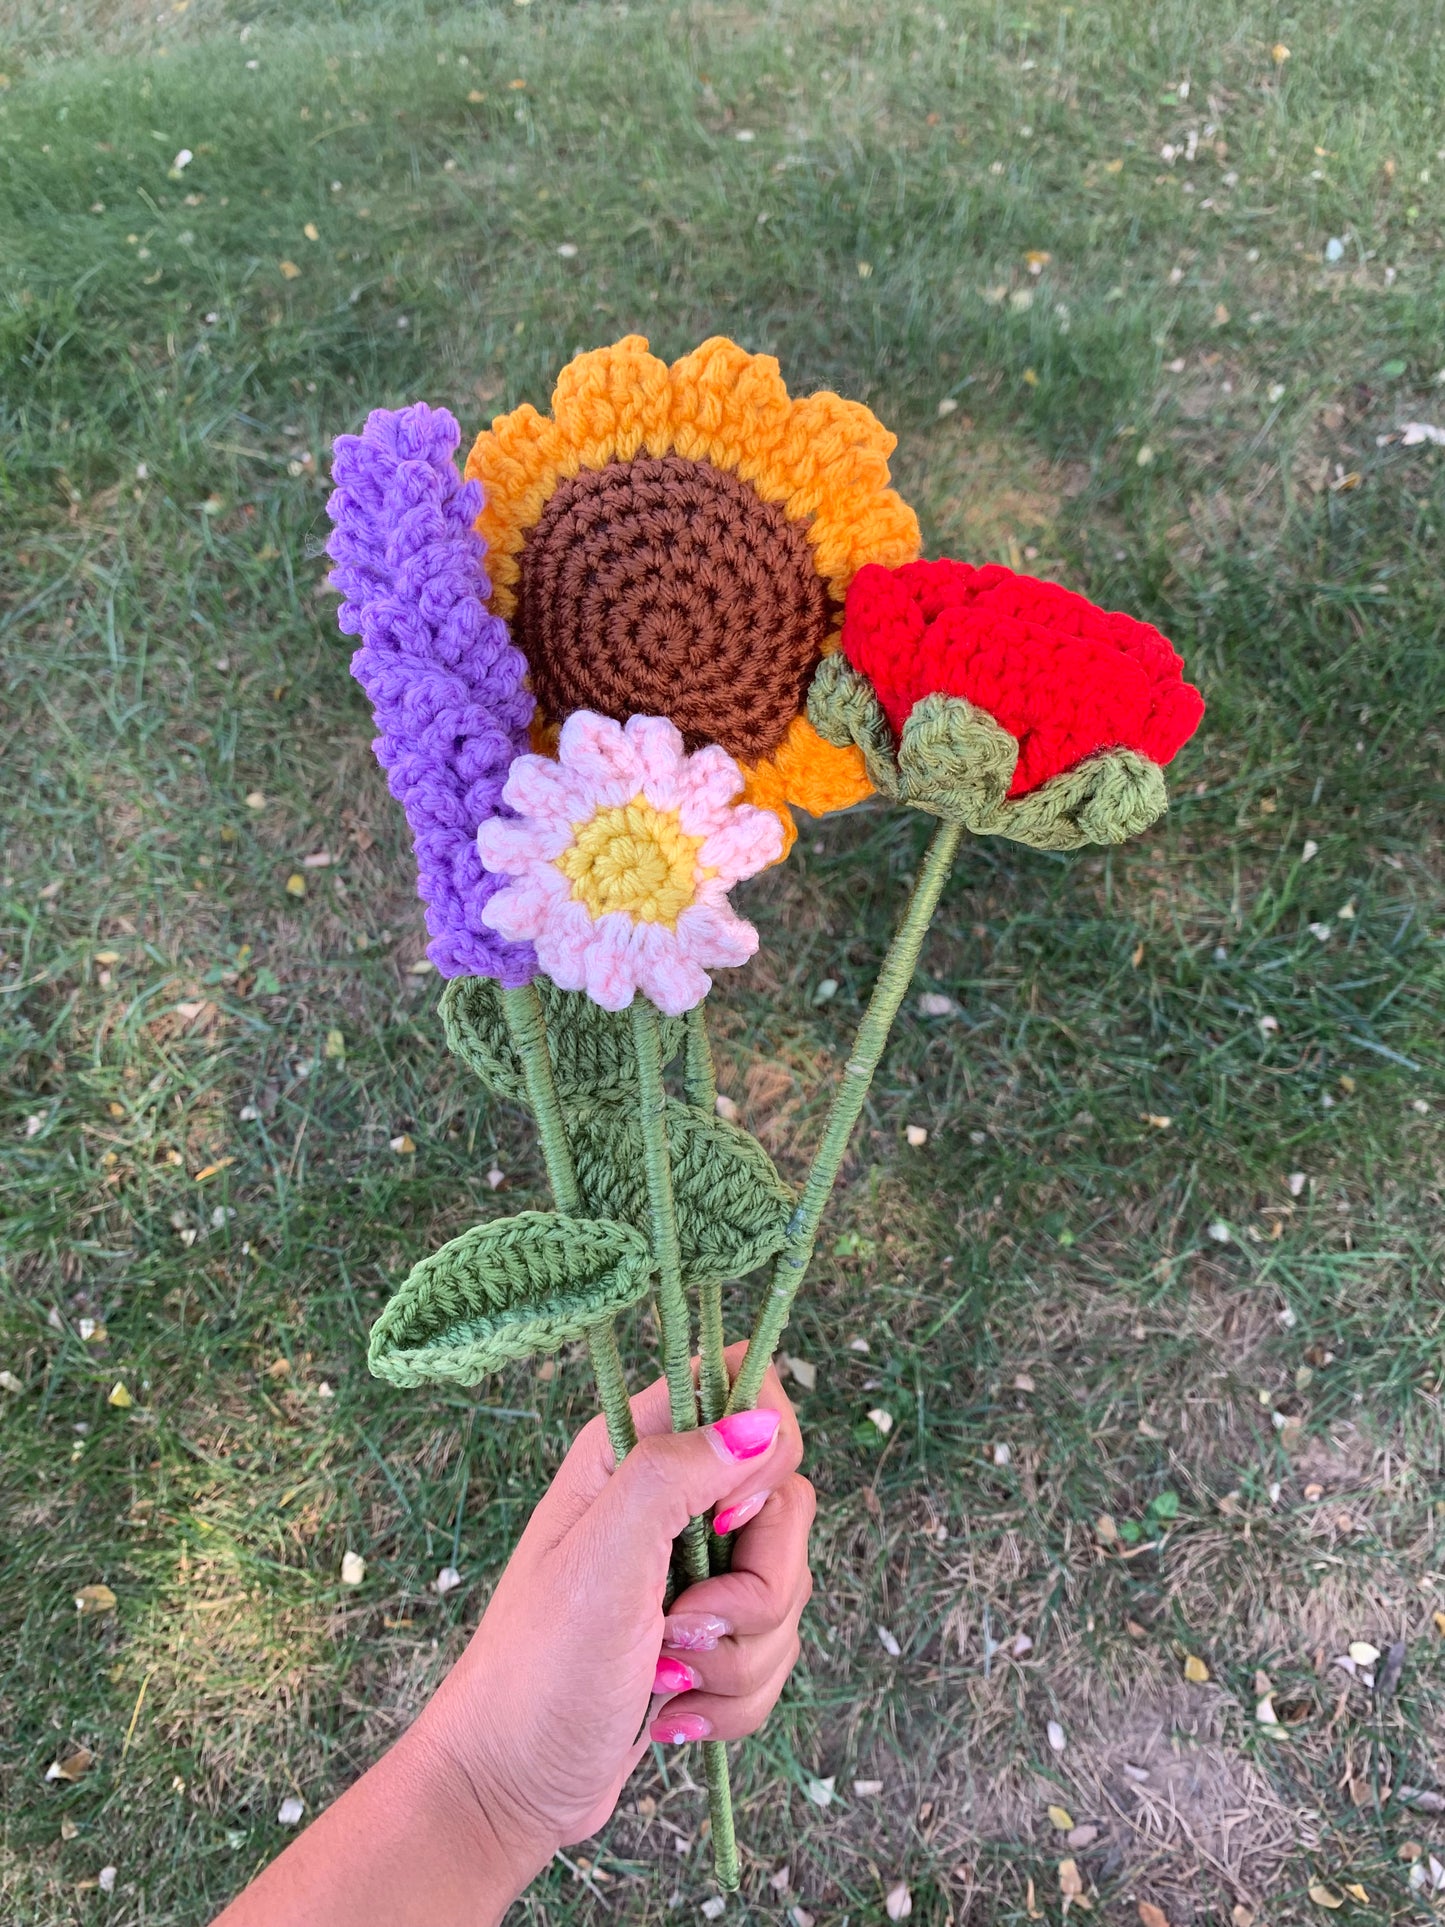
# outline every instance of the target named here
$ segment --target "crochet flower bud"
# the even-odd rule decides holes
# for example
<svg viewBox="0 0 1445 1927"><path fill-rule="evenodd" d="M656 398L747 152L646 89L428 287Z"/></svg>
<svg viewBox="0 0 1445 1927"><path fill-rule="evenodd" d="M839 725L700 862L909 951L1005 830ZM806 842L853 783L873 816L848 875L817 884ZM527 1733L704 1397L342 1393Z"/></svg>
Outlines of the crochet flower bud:
<svg viewBox="0 0 1445 1927"><path fill-rule="evenodd" d="M1160 631L1129 616L1102 610L1078 594L996 565L981 567L945 560L860 569L847 594L840 657L823 661L810 692L809 715L824 738L861 747L875 785L886 794L984 833L998 833L1040 847L1063 849L1089 842L1117 842L1149 825L1166 806L1162 769L1195 730L1205 709L1198 691L1183 680L1183 661Z"/></svg>

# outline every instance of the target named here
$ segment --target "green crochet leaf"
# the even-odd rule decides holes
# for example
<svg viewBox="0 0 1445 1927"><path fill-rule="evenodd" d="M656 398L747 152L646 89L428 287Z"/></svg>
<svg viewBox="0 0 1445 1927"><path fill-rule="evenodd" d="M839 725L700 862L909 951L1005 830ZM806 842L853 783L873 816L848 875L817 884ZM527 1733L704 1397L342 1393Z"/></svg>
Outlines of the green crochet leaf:
<svg viewBox="0 0 1445 1927"><path fill-rule="evenodd" d="M636 1091L637 1079L630 1011L607 1012L583 993L562 991L540 975L536 980L544 1010L558 1094L564 1106L586 1100L620 1098ZM500 986L490 978L462 977L450 981L440 1003L447 1044L497 1096L526 1103L526 1090L522 1069L511 1042L501 1000ZM660 1023L664 1063L671 1061L681 1048L686 1030L681 1019L662 1017Z"/></svg>
<svg viewBox="0 0 1445 1927"><path fill-rule="evenodd" d="M528 1212L474 1227L419 1262L387 1304L371 1332L367 1361L372 1374L404 1388L437 1381L472 1385L506 1363L553 1350L648 1294L654 1267L646 1238L626 1223L569 1219L554 1213Z"/></svg>
<svg viewBox="0 0 1445 1927"><path fill-rule="evenodd" d="M892 799L962 825L975 835L1002 835L1035 848L1064 852L1090 843L1117 844L1149 827L1168 807L1163 771L1147 757L1124 747L1103 752L1056 776L1025 796L1009 800L1018 754L1018 743L995 719L965 699L932 693L915 704L895 751L893 733L869 681L837 654L820 663L809 692L808 717L829 742L860 747L876 789Z"/></svg>
<svg viewBox="0 0 1445 1927"><path fill-rule="evenodd" d="M758 1141L741 1129L670 1098L667 1104L667 1130L684 1279L689 1286L748 1275L780 1249L796 1200ZM590 1106L569 1118L574 1161L587 1210L645 1229L650 1221L640 1123L635 1102Z"/></svg>

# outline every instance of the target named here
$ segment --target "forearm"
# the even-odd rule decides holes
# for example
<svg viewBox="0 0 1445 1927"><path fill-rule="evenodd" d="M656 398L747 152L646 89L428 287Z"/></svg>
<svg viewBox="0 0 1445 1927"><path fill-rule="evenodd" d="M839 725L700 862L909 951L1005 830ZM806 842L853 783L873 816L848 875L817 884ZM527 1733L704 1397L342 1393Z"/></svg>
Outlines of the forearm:
<svg viewBox="0 0 1445 1927"><path fill-rule="evenodd" d="M358 1921L386 1922L388 1927L493 1927L550 1856L544 1846L509 1834L484 1810L485 1789L473 1789L441 1752L423 1720L327 1810L225 1910L213 1927L355 1927Z"/></svg>

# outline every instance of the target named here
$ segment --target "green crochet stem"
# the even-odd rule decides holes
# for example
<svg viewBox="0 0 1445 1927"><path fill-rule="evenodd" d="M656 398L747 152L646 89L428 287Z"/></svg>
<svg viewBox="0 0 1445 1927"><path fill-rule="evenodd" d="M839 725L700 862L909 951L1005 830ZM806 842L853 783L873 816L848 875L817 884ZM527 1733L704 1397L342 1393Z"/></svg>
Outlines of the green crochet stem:
<svg viewBox="0 0 1445 1927"><path fill-rule="evenodd" d="M701 1410L704 1423L713 1423L723 1415L730 1386L726 1370L721 1278L708 1278L699 1287L699 1338ZM717 1085L703 1002L687 1013L684 1073L687 1102L711 1121L716 1115Z"/></svg>
<svg viewBox="0 0 1445 1927"><path fill-rule="evenodd" d="M704 1003L700 1003L686 1014L684 1075L687 1100L709 1118L716 1114L717 1084L712 1052L706 1024Z"/></svg>
<svg viewBox="0 0 1445 1927"><path fill-rule="evenodd" d="M665 1370L673 1431L681 1433L698 1427L697 1399L692 1375L690 1320L683 1283L667 1136L666 1105L658 1015L653 1005L639 993L632 1002L643 1145L653 1254L659 1275L657 1292ZM722 1742L703 1742L704 1766L708 1785L715 1874L724 1892L737 1890L740 1879L726 1750ZM683 1570L690 1585L710 1577L709 1531L705 1518L693 1517L680 1538ZM689 1032L689 1061L693 1052Z"/></svg>
<svg viewBox="0 0 1445 1927"><path fill-rule="evenodd" d="M728 1411L751 1409L756 1403L767 1368L783 1332L812 1255L823 1214L895 1018L911 982L923 942L955 858L964 828L960 823L943 821L939 824L908 903L885 958L829 1114L825 1131L784 1244L775 1261L769 1291L756 1320L745 1357L729 1398Z"/></svg>
<svg viewBox="0 0 1445 1927"><path fill-rule="evenodd" d="M565 1217L585 1216L548 1046L542 1004L534 982L500 991L507 1026L524 1075L528 1101L534 1113L555 1205ZM587 1334L597 1391L614 1456L619 1463L638 1442L612 1317L590 1326Z"/></svg>

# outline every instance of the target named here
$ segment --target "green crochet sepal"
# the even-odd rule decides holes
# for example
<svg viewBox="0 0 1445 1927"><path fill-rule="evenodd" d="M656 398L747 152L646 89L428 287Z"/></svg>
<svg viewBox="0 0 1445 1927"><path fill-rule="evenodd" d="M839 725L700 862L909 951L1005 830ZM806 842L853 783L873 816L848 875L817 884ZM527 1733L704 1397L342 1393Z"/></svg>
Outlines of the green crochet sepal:
<svg viewBox="0 0 1445 1927"><path fill-rule="evenodd" d="M998 722L966 699L933 693L915 704L896 747L892 729L869 682L838 653L822 660L809 690L808 717L821 736L835 745L859 747L875 788L885 797L961 825L976 835L1001 835L1036 848L1060 852L1091 844L1117 844L1149 827L1168 807L1162 769L1140 753L1122 747L1094 755L1023 796L1009 799L1019 744Z"/></svg>
<svg viewBox="0 0 1445 1927"><path fill-rule="evenodd" d="M372 1374L404 1388L443 1381L471 1385L507 1363L553 1350L648 1295L654 1264L646 1239L628 1223L574 1220L554 1213L527 1212L476 1226L419 1262L384 1308L371 1333L367 1360Z"/></svg>
<svg viewBox="0 0 1445 1927"><path fill-rule="evenodd" d="M637 1074L630 1014L606 1011L581 992L562 991L541 975L534 982L542 1002L558 1097L564 1106L602 1098L636 1098ZM511 1040L497 983L490 978L462 977L450 980L441 1000L441 1013L448 1046L497 1096L524 1103L528 1100L523 1070ZM685 1026L681 1018L660 1019L664 1062L670 1062L684 1046Z"/></svg>
<svg viewBox="0 0 1445 1927"><path fill-rule="evenodd" d="M756 1138L736 1127L670 1097L666 1105L666 1129L684 1284L696 1287L748 1275L781 1249L796 1200ZM585 1210L641 1228L649 1224L649 1205L641 1126L636 1104L601 1104L576 1110L568 1120L577 1175Z"/></svg>

